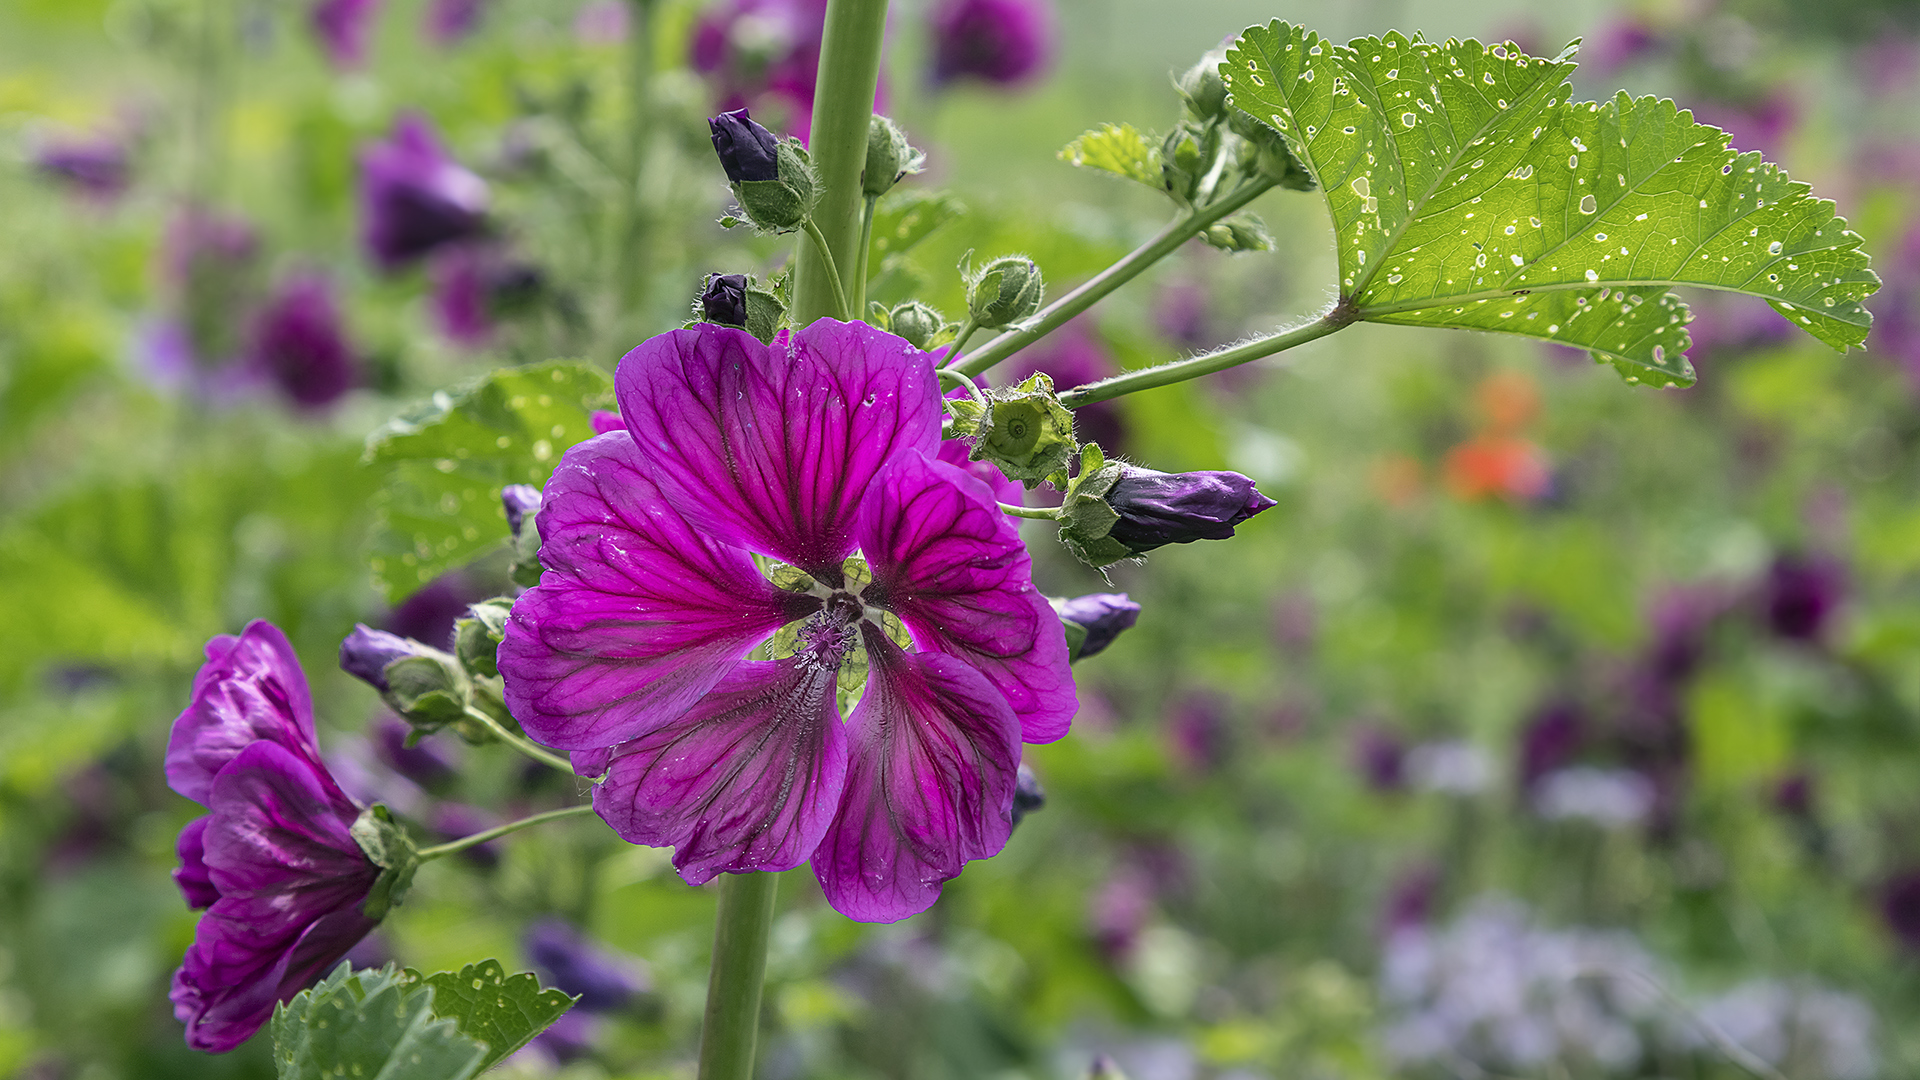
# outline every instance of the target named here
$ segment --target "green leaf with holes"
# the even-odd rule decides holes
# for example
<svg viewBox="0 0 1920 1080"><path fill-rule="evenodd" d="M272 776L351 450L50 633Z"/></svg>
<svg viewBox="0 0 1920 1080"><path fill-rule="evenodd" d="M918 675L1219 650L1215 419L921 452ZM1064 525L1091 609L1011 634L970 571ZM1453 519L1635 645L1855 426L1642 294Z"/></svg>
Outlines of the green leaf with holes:
<svg viewBox="0 0 1920 1080"><path fill-rule="evenodd" d="M1517 333L1588 350L1633 382L1685 386L1695 379L1686 357L1688 311L1669 288L1689 285L1756 295L1821 341L1843 352L1863 342L1871 320L1861 301L1879 286L1857 236L1825 201L1756 154L1732 151L1726 135L1665 100L1619 96L1607 102L1574 102L1568 83L1574 47L1553 60L1528 57L1511 43L1429 42L1396 34L1338 44L1278 21L1244 32L1222 68L1236 104L1277 128L1327 196L1338 247L1341 304L1358 320Z"/></svg>
<svg viewBox="0 0 1920 1080"><path fill-rule="evenodd" d="M612 380L604 370L580 361L554 361L498 371L452 392L440 392L370 434L364 460L386 474L376 501L376 524L371 561L375 582L394 603L446 571L462 565L509 539L500 492L509 483L542 487L566 448L593 435L591 412L612 406Z"/></svg>
<svg viewBox="0 0 1920 1080"><path fill-rule="evenodd" d="M1060 153L1060 158L1077 167L1093 168L1141 183L1160 191L1165 191L1158 148L1130 124L1113 125L1109 123L1081 135L1068 144Z"/></svg>
<svg viewBox="0 0 1920 1080"><path fill-rule="evenodd" d="M943 192L910 191L891 195L876 208L872 233L871 262L879 266L886 258L903 254L919 244L936 230L963 215L966 207L959 200Z"/></svg>
<svg viewBox="0 0 1920 1080"><path fill-rule="evenodd" d="M463 967L459 972L442 972L425 978L425 983L433 989L433 1009L436 1015L453 1020L464 1035L487 1044L488 1052L481 1066L482 1072L519 1049L570 1009L577 999L557 989L542 989L535 974L524 972L508 976L497 959Z"/></svg>
<svg viewBox="0 0 1920 1080"><path fill-rule="evenodd" d="M330 1080L337 1077L361 1077L367 1080L465 1080L477 1074L488 1057L488 1045L467 1036L454 1020L437 1016L433 1008L435 991L414 974L394 967L354 971L344 961L328 978L276 1007L271 1025L278 1080Z"/></svg>

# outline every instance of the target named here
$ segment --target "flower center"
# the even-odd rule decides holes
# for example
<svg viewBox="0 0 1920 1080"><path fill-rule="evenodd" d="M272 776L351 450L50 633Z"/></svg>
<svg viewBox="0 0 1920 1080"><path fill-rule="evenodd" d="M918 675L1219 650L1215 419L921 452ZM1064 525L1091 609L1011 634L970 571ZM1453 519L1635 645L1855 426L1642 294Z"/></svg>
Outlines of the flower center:
<svg viewBox="0 0 1920 1080"><path fill-rule="evenodd" d="M842 590L836 590L826 597L821 608L801 622L795 634L797 647L792 651L805 666L817 670L838 670L857 645L857 627L865 608L857 596Z"/></svg>

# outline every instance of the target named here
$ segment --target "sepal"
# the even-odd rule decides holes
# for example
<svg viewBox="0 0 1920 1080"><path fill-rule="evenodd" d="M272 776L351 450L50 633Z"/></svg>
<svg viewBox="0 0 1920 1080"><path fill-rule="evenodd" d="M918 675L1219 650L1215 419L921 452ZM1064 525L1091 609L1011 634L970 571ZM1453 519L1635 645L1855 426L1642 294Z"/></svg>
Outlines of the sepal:
<svg viewBox="0 0 1920 1080"><path fill-rule="evenodd" d="M969 316L980 327L990 329L1006 326L1032 315L1039 309L1044 295L1044 279L1036 263L1028 257L1017 255L999 256L973 271L970 252L962 258L959 269L965 283Z"/></svg>
<svg viewBox="0 0 1920 1080"><path fill-rule="evenodd" d="M955 400L956 415L977 414L971 429L961 432L975 439L970 459L991 461L1010 479L1021 481L1028 489L1055 475L1062 479L1079 446L1074 436L1073 412L1060 403L1049 375L1036 373L1016 386L987 391L988 408Z"/></svg>
<svg viewBox="0 0 1920 1080"><path fill-rule="evenodd" d="M420 861L417 847L408 833L396 822L384 805L377 803L363 810L350 828L350 834L367 858L382 869L361 908L364 917L377 921L402 902L411 885Z"/></svg>

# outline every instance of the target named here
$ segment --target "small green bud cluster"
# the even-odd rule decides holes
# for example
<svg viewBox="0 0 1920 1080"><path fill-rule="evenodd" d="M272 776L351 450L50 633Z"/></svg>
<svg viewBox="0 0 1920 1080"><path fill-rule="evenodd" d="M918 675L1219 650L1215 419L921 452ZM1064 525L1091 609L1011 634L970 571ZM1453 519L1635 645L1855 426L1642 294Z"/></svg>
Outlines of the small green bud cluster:
<svg viewBox="0 0 1920 1080"><path fill-rule="evenodd" d="M476 746L495 739L488 726L473 717L472 710L482 711L510 732L518 728L503 703L504 688L495 659L513 603L509 597L498 597L472 605L467 616L457 621L452 654L414 640L360 626L341 643L341 668L371 684L386 704L411 726L410 743L427 734L447 728Z"/></svg>
<svg viewBox="0 0 1920 1080"><path fill-rule="evenodd" d="M1249 179L1260 178L1294 190L1311 190L1315 181L1292 157L1279 133L1233 103L1219 68L1226 58L1223 50L1214 50L1172 81L1183 103L1182 114L1172 129L1162 136L1155 156L1160 173L1160 185L1175 202L1184 207L1205 207ZM1234 252L1271 249L1271 239L1264 225L1252 214L1241 214L1208 230L1202 237L1215 247Z"/></svg>
<svg viewBox="0 0 1920 1080"><path fill-rule="evenodd" d="M1032 259L1021 255L1009 255L996 258L973 271L970 252L962 259L959 269L966 286L969 318L980 327L990 329L1004 327L1033 315L1040 308L1044 295L1044 283L1040 269Z"/></svg>

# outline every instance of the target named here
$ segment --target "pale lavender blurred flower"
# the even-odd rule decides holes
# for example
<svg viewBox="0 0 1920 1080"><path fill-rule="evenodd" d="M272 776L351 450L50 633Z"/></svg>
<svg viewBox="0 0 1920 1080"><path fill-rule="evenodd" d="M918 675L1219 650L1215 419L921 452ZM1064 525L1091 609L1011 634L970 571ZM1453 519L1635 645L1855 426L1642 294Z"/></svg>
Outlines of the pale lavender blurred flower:
<svg viewBox="0 0 1920 1080"><path fill-rule="evenodd" d="M1799 125L1799 112L1793 93L1781 87L1760 99L1736 105L1707 104L1695 106L1693 110L1696 121L1723 128L1731 137L1731 147L1737 151L1761 151L1766 161L1784 164L1783 151Z"/></svg>
<svg viewBox="0 0 1920 1080"><path fill-rule="evenodd" d="M1486 790L1493 779L1493 762L1480 747L1465 741L1454 740L1421 743L1410 749L1405 756L1405 773L1412 786L1417 790L1454 795L1473 795Z"/></svg>
<svg viewBox="0 0 1920 1080"><path fill-rule="evenodd" d="M1857 51L1853 68L1870 97L1877 99L1899 94L1912 86L1916 73L1920 73L1920 43L1913 38L1894 34L1884 34L1868 42Z"/></svg>
<svg viewBox="0 0 1920 1080"><path fill-rule="evenodd" d="M1721 1050L1700 1028L1707 1024L1766 1064L1820 1080L1870 1080L1879 1075L1875 1038L1876 1019L1871 1007L1861 998L1808 983L1763 979L1743 983L1698 1005L1694 1023L1683 1017L1671 1020L1673 1042L1711 1057L1721 1057Z"/></svg>
<svg viewBox="0 0 1920 1080"><path fill-rule="evenodd" d="M629 32L629 19L628 4L622 0L590 0L579 8L572 23L572 29L575 39L586 45L602 46L616 45L625 41Z"/></svg>
<svg viewBox="0 0 1920 1080"><path fill-rule="evenodd" d="M1658 30L1640 19L1629 17L1616 20L1601 28L1594 34L1580 57L1582 71L1610 79L1626 66L1639 62L1663 50L1665 44Z"/></svg>
<svg viewBox="0 0 1920 1080"><path fill-rule="evenodd" d="M1640 772L1628 769L1605 769L1588 766L1575 766L1550 773L1541 780L1533 796L1532 806L1539 815L1548 820L1584 820L1604 828L1619 828L1638 824L1646 820L1655 808L1657 792L1653 783Z"/></svg>

